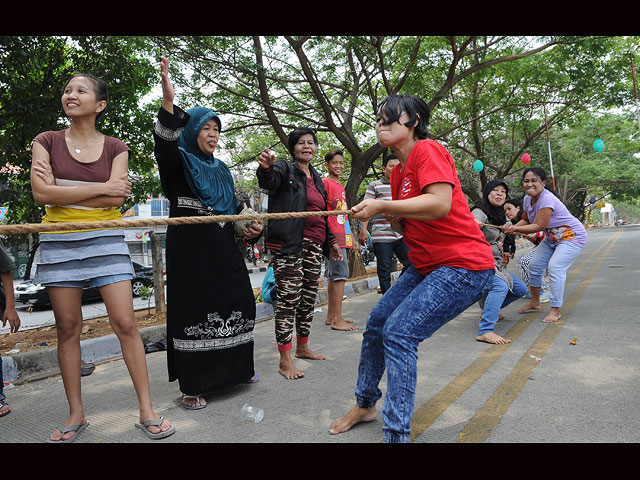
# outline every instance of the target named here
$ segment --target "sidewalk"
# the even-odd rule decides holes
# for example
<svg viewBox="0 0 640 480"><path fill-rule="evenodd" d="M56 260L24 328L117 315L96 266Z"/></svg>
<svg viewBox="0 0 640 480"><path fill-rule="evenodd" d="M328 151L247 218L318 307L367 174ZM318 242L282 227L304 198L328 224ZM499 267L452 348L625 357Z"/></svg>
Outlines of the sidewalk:
<svg viewBox="0 0 640 480"><path fill-rule="evenodd" d="M16 384L38 380L59 374L59 370L56 347L52 347L18 354L11 356L2 355L2 364L4 381ZM85 362L95 363L108 360L122 355L119 342L115 334L81 341L82 359ZM361 292L375 290L378 285L378 278L376 276L354 282L348 282L345 286L345 295L348 297ZM165 325L157 326L139 329L144 345L165 338ZM256 305L256 322L268 321L274 316L273 304L262 302ZM327 303L327 289L318 291L316 303L318 307ZM266 271L266 267L255 267L256 271ZM392 281L396 279L400 272L393 272Z"/></svg>
<svg viewBox="0 0 640 480"><path fill-rule="evenodd" d="M138 420L137 402L131 381L121 356L98 362L92 375L82 378L83 404L90 424L75 443L143 443L154 444L173 443L340 443L378 443L382 440L381 420L369 423L365 428L356 430L356 435L329 436L328 429L333 417L351 406L363 331L367 316L381 296L366 288L366 292L354 294L344 302L344 315L361 328L350 332L333 331L324 322L326 309L315 314L309 345L315 351L327 355L327 360L317 361L295 359L295 364L305 372L305 378L288 381L278 373L279 356L276 348L273 322L263 318L255 327L254 365L261 379L255 384L239 385L224 391L207 395L208 408L195 411L186 410L180 406L180 390L177 382L168 382L165 351L146 354L154 410L175 424L176 434L159 441L150 440L134 425ZM17 382L13 388L4 391L13 412L0 420L0 443L44 443L53 430L64 424L68 414L68 407L60 375L52 375L35 382ZM240 410L245 403L264 409L264 419L258 424L240 420Z"/></svg>

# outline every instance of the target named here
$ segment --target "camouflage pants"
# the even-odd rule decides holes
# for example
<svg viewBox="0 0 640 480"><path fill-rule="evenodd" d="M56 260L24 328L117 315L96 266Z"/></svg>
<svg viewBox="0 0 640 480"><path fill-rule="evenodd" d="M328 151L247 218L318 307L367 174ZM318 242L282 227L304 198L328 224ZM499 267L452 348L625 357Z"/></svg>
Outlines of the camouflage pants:
<svg viewBox="0 0 640 480"><path fill-rule="evenodd" d="M277 293L277 301L275 307L275 332L279 351L287 351L292 348L293 328L295 323L297 343L307 343L310 331L321 271L321 264L323 256L321 246L305 237L303 241L303 251L299 254L285 254L276 252L273 257L273 264Z"/></svg>

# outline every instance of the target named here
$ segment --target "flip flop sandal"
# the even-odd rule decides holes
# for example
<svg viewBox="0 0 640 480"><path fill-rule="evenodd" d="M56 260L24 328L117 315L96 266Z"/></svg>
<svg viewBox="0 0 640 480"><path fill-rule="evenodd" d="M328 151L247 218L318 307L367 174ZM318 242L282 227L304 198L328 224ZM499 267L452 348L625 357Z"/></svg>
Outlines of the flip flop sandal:
<svg viewBox="0 0 640 480"><path fill-rule="evenodd" d="M81 432L90 424L87 420L84 424L80 425L72 425L65 427L59 428L63 435L67 433L72 431L77 432L73 436L66 440L62 439L55 441L48 438L47 443L70 443L74 442Z"/></svg>
<svg viewBox="0 0 640 480"><path fill-rule="evenodd" d="M200 399L201 395L189 395L183 394L182 397L182 403L181 403L183 407L184 408L188 410L196 410L205 408L208 405L201 405L200 403ZM185 398L194 398L197 400L198 404L197 406L190 406L185 404L184 401Z"/></svg>
<svg viewBox="0 0 640 480"><path fill-rule="evenodd" d="M254 373L256 374L248 380L247 383L255 383L259 381L259 377L258 373Z"/></svg>
<svg viewBox="0 0 640 480"><path fill-rule="evenodd" d="M157 426L159 429L164 420L164 417L160 417L156 420L151 419L140 423L136 423L135 427L140 429L151 439L159 439L167 437L175 433L175 428L173 425L165 431L161 431L157 433L153 433L148 430L148 426Z"/></svg>
<svg viewBox="0 0 640 480"><path fill-rule="evenodd" d="M166 350L167 346L166 345L166 339L161 339L161 340L147 344L145 347L145 353L151 353Z"/></svg>
<svg viewBox="0 0 640 480"><path fill-rule="evenodd" d="M0 401L0 409L9 405L4 401ZM0 414L0 418L5 416L11 413L11 410L9 410L4 413ZM1 369L1 365L0 367Z"/></svg>
<svg viewBox="0 0 640 480"><path fill-rule="evenodd" d="M95 369L95 365L92 363L85 363L81 365L81 376L86 376L91 375Z"/></svg>

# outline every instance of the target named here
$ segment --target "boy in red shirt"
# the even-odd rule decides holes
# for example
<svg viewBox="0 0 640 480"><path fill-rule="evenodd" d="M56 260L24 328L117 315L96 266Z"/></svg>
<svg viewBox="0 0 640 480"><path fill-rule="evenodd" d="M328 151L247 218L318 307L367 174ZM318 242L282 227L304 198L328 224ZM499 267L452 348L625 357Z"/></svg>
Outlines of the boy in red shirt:
<svg viewBox="0 0 640 480"><path fill-rule="evenodd" d="M328 217L328 223L342 251L342 260L336 260L325 257L325 276L328 280L328 310L325 323L335 330L348 331L354 330L359 327L351 325L352 321L344 319L342 315L342 302L346 280L349 278L349 272L347 256L347 248L353 248L353 242L348 219L346 215L333 215ZM346 193L344 188L340 182L339 176L344 168L344 156L341 150L332 150L325 155L325 162L330 177L321 179L327 192L327 204L328 210L347 210Z"/></svg>

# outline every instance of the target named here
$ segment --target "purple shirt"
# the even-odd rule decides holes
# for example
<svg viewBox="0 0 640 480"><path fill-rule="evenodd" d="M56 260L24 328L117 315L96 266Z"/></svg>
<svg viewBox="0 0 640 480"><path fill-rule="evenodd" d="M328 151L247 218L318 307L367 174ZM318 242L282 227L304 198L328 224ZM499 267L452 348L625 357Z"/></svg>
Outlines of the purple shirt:
<svg viewBox="0 0 640 480"><path fill-rule="evenodd" d="M555 246L558 242L567 240L582 248L586 245L587 239L587 234L585 229L581 222L572 215L569 212L565 205L549 190L545 189L540 195L535 205L531 205L531 197L526 195L524 199L523 206L531 223L535 223L536 216L539 209L544 208L552 208L552 213L551 218L545 231L546 237L551 244Z"/></svg>

